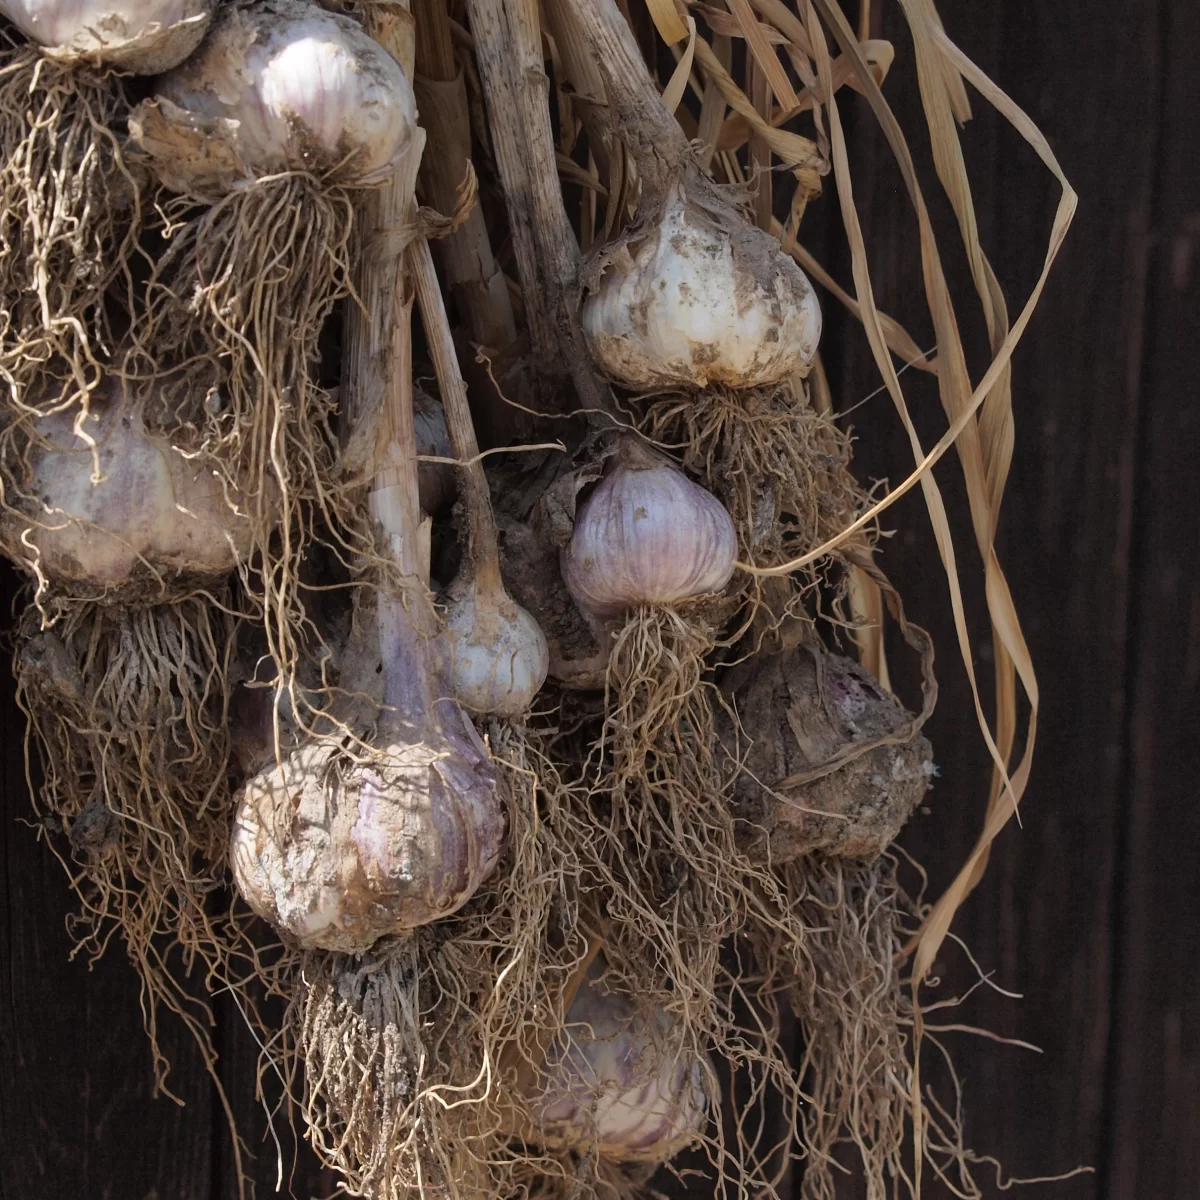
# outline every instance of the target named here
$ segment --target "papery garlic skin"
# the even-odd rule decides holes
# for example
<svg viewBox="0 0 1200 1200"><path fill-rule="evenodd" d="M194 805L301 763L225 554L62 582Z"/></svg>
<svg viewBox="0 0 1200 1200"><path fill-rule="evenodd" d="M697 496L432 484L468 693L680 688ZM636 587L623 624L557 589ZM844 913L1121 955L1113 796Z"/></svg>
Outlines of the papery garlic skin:
<svg viewBox="0 0 1200 1200"><path fill-rule="evenodd" d="M530 1101L531 1115L545 1142L580 1150L596 1149L602 1156L615 1161L665 1161L703 1133L707 1120L703 1062L678 1046L671 1020L662 1011L656 1015L657 1028L652 1036L627 997L604 991L592 978L583 983L567 1014L567 1029L546 1055L545 1079Z"/></svg>
<svg viewBox="0 0 1200 1200"><path fill-rule="evenodd" d="M9 19L25 36L47 48L55 58L84 60L100 65L123 68L138 74L157 74L177 66L200 44L217 6L216 0L0 0L0 14Z"/></svg>
<svg viewBox="0 0 1200 1200"><path fill-rule="evenodd" d="M536 620L501 589L481 592L469 584L452 590L444 615L451 687L457 700L470 711L512 717L526 712L545 681L550 659L546 638Z"/></svg>
<svg viewBox="0 0 1200 1200"><path fill-rule="evenodd" d="M658 222L614 254L595 291L583 304L582 324L592 358L607 375L629 388L640 389L677 385L705 386L715 381L736 388L766 386L808 371L816 355L821 329L821 311L809 279L768 233L740 222L723 225L709 213L689 203L681 186L670 193Z"/></svg>
<svg viewBox="0 0 1200 1200"><path fill-rule="evenodd" d="M74 433L75 412L54 413L38 421L38 438L26 452L33 478L24 486L30 494L18 510L7 510L0 519L0 539L8 556L56 583L114 591L139 580L186 578L190 580L225 576L251 552L252 528L249 519L237 510L237 493L228 493L213 473L176 451L168 439L148 430L143 420L143 398L132 397L113 379L105 396L93 396L92 410L80 427L96 448L95 460L86 439ZM98 461L100 478L93 478Z"/></svg>
<svg viewBox="0 0 1200 1200"><path fill-rule="evenodd" d="M131 136L151 157L155 170L166 186L183 193L225 193L246 180L290 170L305 171L350 187L376 184L403 167L415 180L425 136L418 126L414 90L400 65L353 21L304 0L267 0L251 8L232 6L223 12L195 56L157 82L154 98L139 105L129 120Z"/></svg>
<svg viewBox="0 0 1200 1200"><path fill-rule="evenodd" d="M246 902L290 942L302 947L359 953L384 936L401 934L454 912L466 902L497 865L506 834L506 812L493 763L469 719L453 702L433 699L446 693L438 671L439 648L415 633L401 597L380 593L376 634L364 632L377 622L360 619L343 658L341 682L349 693L364 695L375 679L384 686L374 721L373 745L335 736L317 737L249 779L240 792L229 852L235 881Z"/></svg>
<svg viewBox="0 0 1200 1200"><path fill-rule="evenodd" d="M586 612L604 618L643 604L667 604L694 596L721 591L732 577L737 557L737 535L732 519L719 500L671 465L641 449L635 441L625 441L618 452L616 468L604 477L577 512L572 538L562 554L561 567L564 581L577 605Z"/></svg>
<svg viewBox="0 0 1200 1200"><path fill-rule="evenodd" d="M253 910L301 947L361 953L381 937L402 933L452 913L467 900L496 865L503 839L504 820L495 804L494 781L481 763L466 765L450 743L427 735L421 742L387 744L363 762L356 762L334 745L319 742L305 746L251 780L241 792L231 845L231 860L238 889Z"/></svg>

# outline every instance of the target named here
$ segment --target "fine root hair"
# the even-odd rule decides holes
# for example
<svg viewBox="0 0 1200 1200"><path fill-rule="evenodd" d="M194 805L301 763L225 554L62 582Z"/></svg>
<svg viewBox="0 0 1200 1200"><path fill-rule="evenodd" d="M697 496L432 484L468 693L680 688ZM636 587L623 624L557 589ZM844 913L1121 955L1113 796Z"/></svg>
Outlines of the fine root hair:
<svg viewBox="0 0 1200 1200"><path fill-rule="evenodd" d="M847 1173L857 1178L867 1200L914 1194L913 1147L956 1195L981 1196L969 1169L974 1156L964 1147L957 1101L947 1108L924 1096L919 1129L914 1132L913 1090L915 1074L911 978L906 974L903 944L920 923L921 902L908 895L897 878L897 859L889 853L870 863L813 855L788 864L777 872L801 936L784 938L780 930L754 927L750 935L764 994L772 994L797 1023L797 1083L802 1087L797 1152L804 1162L800 1195L806 1200L834 1200Z"/></svg>
<svg viewBox="0 0 1200 1200"><path fill-rule="evenodd" d="M119 936L141 980L144 1019L152 1050L156 1082L165 1092L170 1065L157 1046L159 1011L164 1008L182 1018L216 1077L209 993L224 986L238 990L261 971L242 918L233 912L226 892L228 831L232 815L227 698L237 614L225 592L198 592L172 603L149 607L106 606L85 602L64 603L51 626L32 605L22 616L14 664L18 701L28 720L26 757L40 828L67 871L80 906L68 923L77 951L94 961Z"/></svg>
<svg viewBox="0 0 1200 1200"><path fill-rule="evenodd" d="M132 304L132 266L143 215L142 176L123 159L120 130L130 107L122 77L84 65L61 64L31 45L3 45L6 35L0 31L0 377L11 409L18 415L37 416L48 395L57 409L83 403L101 379L102 368Z"/></svg>
<svg viewBox="0 0 1200 1200"><path fill-rule="evenodd" d="M317 381L320 331L336 304L348 295L353 204L348 194L301 173L260 179L199 211L192 200L176 198L159 208L164 248L153 265L127 371L140 374L182 381L185 396L194 377L216 381L199 406L164 399L159 423L183 453L199 456L217 473L231 496L238 495L254 529L255 568L247 584L262 612L270 654L290 682L311 630L300 576L304 555L316 538L345 550L355 524L337 468L336 396Z"/></svg>

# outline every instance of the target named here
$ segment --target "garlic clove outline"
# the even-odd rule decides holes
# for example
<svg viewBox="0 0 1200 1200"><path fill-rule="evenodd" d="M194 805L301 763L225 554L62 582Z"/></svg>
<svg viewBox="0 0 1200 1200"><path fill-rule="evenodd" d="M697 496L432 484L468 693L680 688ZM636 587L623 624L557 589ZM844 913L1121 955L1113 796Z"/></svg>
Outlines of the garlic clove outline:
<svg viewBox="0 0 1200 1200"><path fill-rule="evenodd" d="M423 593L403 596L384 586L375 597L360 593L356 600L355 627L342 658L340 682L347 691L365 693L362 681L382 680L382 696L372 719L371 745L356 737L317 736L247 781L239 792L229 854L237 887L251 908L295 945L359 954L384 936L402 934L457 911L493 871L505 846L508 813L496 768L468 716L445 696L442 638L422 632L430 608Z"/></svg>
<svg viewBox="0 0 1200 1200"><path fill-rule="evenodd" d="M561 554L562 577L577 605L585 612L601 618L611 617L643 604L666 604L723 589L732 577L737 557L737 537L733 520L718 499L629 436L619 443L614 465L579 508L570 541Z"/></svg>
<svg viewBox="0 0 1200 1200"><path fill-rule="evenodd" d="M494 869L504 842L504 817L495 795L495 777L485 751L466 759L454 740L430 728L415 740L393 740L364 758L326 740L307 744L247 782L240 795L231 843L231 861L237 888L252 910L300 947L360 953L385 936L404 933L456 911Z"/></svg>
<svg viewBox="0 0 1200 1200"><path fill-rule="evenodd" d="M178 452L167 437L155 433L144 423L143 406L154 401L153 391L133 395L117 376L109 379L106 393L93 396L90 414L79 419L79 434L74 411L57 411L40 419L26 457L33 476L24 486L32 495L0 515L0 543L13 560L57 583L113 591L155 576L193 580L225 576L251 553L253 525L239 508L237 491L227 491L215 474Z"/></svg>
<svg viewBox="0 0 1200 1200"><path fill-rule="evenodd" d="M532 615L516 603L501 586L491 586L459 576L449 590L444 616L450 684L457 700L470 711L512 718L526 712L547 678L550 660L549 649L544 633Z"/></svg>
<svg viewBox="0 0 1200 1200"><path fill-rule="evenodd" d="M426 134L418 127L415 94L401 66L353 20L304 0L267 0L251 8L232 5L221 13L195 56L157 81L153 98L140 104L130 116L130 135L150 157L160 180L175 192L221 196L246 180L291 170L305 171L346 187L371 186L402 172L414 185Z"/></svg>
<svg viewBox="0 0 1200 1200"><path fill-rule="evenodd" d="M9 19L25 36L47 48L50 55L61 60L76 60L125 69L137 74L152 75L169 70L185 60L201 42L217 7L217 0L0 0L0 14Z"/></svg>
<svg viewBox="0 0 1200 1200"><path fill-rule="evenodd" d="M594 361L609 377L632 389L722 383L734 388L765 386L808 371L815 357L821 330L821 309L810 281L772 236L739 220L692 203L681 184L668 194L659 217L617 250L601 251L612 259L582 309L582 326Z"/></svg>

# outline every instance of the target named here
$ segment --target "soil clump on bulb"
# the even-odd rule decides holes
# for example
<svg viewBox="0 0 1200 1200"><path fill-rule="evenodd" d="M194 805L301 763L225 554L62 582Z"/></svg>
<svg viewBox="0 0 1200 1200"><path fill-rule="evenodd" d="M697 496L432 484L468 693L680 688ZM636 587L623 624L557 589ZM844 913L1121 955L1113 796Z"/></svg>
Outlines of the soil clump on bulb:
<svg viewBox="0 0 1200 1200"><path fill-rule="evenodd" d="M935 773L930 744L919 732L923 719L912 716L859 665L846 658L804 646L768 656L762 654L729 669L721 683L727 702L718 712L718 729L733 779L731 795L746 852L758 860L779 864L819 851L828 856L871 860L885 851L924 796Z"/></svg>

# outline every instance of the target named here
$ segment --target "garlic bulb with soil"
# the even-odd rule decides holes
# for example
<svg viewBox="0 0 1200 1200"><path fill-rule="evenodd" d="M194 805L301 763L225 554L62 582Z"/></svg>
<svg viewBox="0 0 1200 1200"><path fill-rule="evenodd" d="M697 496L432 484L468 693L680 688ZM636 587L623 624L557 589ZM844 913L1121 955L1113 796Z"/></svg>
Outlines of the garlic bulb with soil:
<svg viewBox="0 0 1200 1200"><path fill-rule="evenodd" d="M781 864L815 852L830 857L873 860L887 849L924 796L935 773L929 741L920 733L921 721L907 712L868 672L848 658L800 646L768 658L758 657L733 667L721 684L731 708L719 711L719 731L732 778L732 799L737 809L745 852L758 861ZM738 712L742 727L735 728L729 710Z"/></svg>
<svg viewBox="0 0 1200 1200"><path fill-rule="evenodd" d="M0 0L0 14L7 18L26 36L43 46L57 59L121 68L139 74L152 75L174 68L192 53L205 34L217 5L216 0Z"/></svg>
<svg viewBox="0 0 1200 1200"><path fill-rule="evenodd" d="M610 617L641 605L667 604L723 589L732 576L737 556L737 541L732 519L719 501L633 437L621 439L610 470L579 509L571 541L562 553L562 574L571 595L583 610L599 617Z"/></svg>
<svg viewBox="0 0 1200 1200"><path fill-rule="evenodd" d="M156 173L172 190L202 195L222 195L244 180L287 171L303 171L350 186L371 186L404 167L415 181L425 136L417 126L414 91L401 66L351 19L327 11L306 0L268 0L251 8L233 5L222 13L196 55L156 82L154 97L140 105L129 121L132 137L151 158Z"/></svg>
<svg viewBox="0 0 1200 1200"><path fill-rule="evenodd" d="M383 697L370 745L348 736L314 738L250 780L240 794L230 854L236 884L250 907L293 943L305 947L361 953L383 936L403 933L451 913L464 904L496 865L504 840L505 815L490 757L468 719L454 704L436 700L437 642L416 630L403 597L384 588L379 597L374 638L363 636L361 650L383 676Z"/></svg>
<svg viewBox="0 0 1200 1200"><path fill-rule="evenodd" d="M737 388L771 385L807 372L814 360L821 327L820 309L810 282L772 235L746 222L727 194L707 177L675 116L664 105L631 32L614 0L562 0L569 8L604 81L609 106L635 162L641 189L634 226L594 253L584 275L592 291L583 306L583 329L596 364L614 379L632 389L719 382Z"/></svg>
<svg viewBox="0 0 1200 1200"><path fill-rule="evenodd" d="M771 236L747 225L735 213L696 203L682 185L671 190L655 219L607 255L608 260L596 289L584 302L582 322L591 354L603 372L632 389L721 383L737 388L762 386L807 373L815 357L821 330L820 306L808 278Z"/></svg>
<svg viewBox="0 0 1200 1200"><path fill-rule="evenodd" d="M663 1162L703 1134L707 1120L704 1062L683 1048L675 1022L661 1010L656 1012L652 1030L629 997L608 990L599 982L605 966L601 958L595 964L570 1005L563 1034L549 1049L541 1079L527 1100L534 1127L532 1135L548 1146L595 1152L609 1160Z"/></svg>
<svg viewBox="0 0 1200 1200"><path fill-rule="evenodd" d="M225 576L249 555L251 528L239 506L240 496L206 468L178 452L167 439L147 427L146 412L159 400L155 387L136 392L114 375L103 396L94 396L88 414L58 411L40 420L22 455L23 461L10 492L19 493L15 504L0 516L0 541L9 557L57 585L109 595L143 587L155 593L177 576L189 581Z"/></svg>

